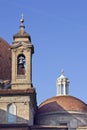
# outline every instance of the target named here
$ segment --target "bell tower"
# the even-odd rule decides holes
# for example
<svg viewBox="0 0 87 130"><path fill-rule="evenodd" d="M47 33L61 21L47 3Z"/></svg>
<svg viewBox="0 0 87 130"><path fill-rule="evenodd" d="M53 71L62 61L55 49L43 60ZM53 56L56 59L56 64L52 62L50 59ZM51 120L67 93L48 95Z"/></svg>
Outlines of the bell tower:
<svg viewBox="0 0 87 130"><path fill-rule="evenodd" d="M20 20L20 29L18 33L13 36L13 43L11 47L12 53L12 77L11 88L14 89L24 89L31 88L33 87L32 82L32 55L34 52L34 48L31 42L31 38L29 34L25 31L24 20L23 15L22 18Z"/></svg>
<svg viewBox="0 0 87 130"><path fill-rule="evenodd" d="M24 20L23 15L22 18L20 20L20 28L18 33L13 36L13 42L10 48L11 48L12 55L11 60L12 58L12 73L11 84L7 90L7 88L0 90L0 113L2 116L0 120L0 127L2 123L4 127L5 125L5 128L11 129L11 127L15 127L14 129L18 130L20 127L25 126L27 130L27 126L31 126L34 125L35 114L37 110L36 92L36 91L32 84L32 55L34 52L34 48L31 42L31 38L29 34L25 31ZM20 129L22 130L22 128Z"/></svg>

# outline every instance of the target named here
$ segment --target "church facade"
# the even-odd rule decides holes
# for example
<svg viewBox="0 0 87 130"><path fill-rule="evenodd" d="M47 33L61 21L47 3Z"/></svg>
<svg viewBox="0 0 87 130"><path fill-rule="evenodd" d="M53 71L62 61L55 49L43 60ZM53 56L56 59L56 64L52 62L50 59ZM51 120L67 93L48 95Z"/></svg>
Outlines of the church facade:
<svg viewBox="0 0 87 130"><path fill-rule="evenodd" d="M0 130L87 130L87 104L85 103L81 100L75 97L69 95L69 79L65 76L63 70L61 74L57 79L57 96L53 97L50 98L45 101L43 101L38 107L37 105L36 90L33 85L32 80L32 56L34 52L34 47L31 41L31 37L30 36L25 30L24 22L24 18L22 17L20 21L20 29L18 33L13 36L13 42L11 46L4 40L0 37L0 65L1 63L0 72Z"/></svg>

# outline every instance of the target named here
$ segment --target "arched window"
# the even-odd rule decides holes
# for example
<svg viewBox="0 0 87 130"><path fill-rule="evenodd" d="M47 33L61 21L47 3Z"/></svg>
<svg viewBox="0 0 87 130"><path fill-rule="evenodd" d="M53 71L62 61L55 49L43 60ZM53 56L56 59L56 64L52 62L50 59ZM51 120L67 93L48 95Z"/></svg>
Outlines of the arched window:
<svg viewBox="0 0 87 130"><path fill-rule="evenodd" d="M21 55L18 55L17 60L17 75L24 75L25 73L26 63L25 56L23 54L19 54Z"/></svg>
<svg viewBox="0 0 87 130"><path fill-rule="evenodd" d="M16 108L15 104L11 103L13 104L9 104L7 107L7 115L8 123L15 123L16 121Z"/></svg>

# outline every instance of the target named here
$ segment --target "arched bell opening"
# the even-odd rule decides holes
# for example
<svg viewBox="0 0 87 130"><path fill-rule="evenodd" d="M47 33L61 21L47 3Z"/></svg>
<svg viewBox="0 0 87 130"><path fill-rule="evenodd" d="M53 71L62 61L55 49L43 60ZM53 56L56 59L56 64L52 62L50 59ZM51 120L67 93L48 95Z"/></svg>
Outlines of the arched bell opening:
<svg viewBox="0 0 87 130"><path fill-rule="evenodd" d="M19 56L18 54L17 61L17 75L25 75L26 69L26 59L24 55L25 54L20 54Z"/></svg>

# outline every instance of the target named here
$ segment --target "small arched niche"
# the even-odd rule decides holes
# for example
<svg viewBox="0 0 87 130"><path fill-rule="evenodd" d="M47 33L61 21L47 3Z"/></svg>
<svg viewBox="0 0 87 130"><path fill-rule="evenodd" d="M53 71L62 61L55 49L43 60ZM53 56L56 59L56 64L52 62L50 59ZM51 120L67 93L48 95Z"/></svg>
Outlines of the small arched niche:
<svg viewBox="0 0 87 130"><path fill-rule="evenodd" d="M24 54L19 54L17 58L17 75L25 75L26 63L26 59Z"/></svg>
<svg viewBox="0 0 87 130"><path fill-rule="evenodd" d="M14 103L10 103L12 104L8 104L7 109L7 117L8 123L15 123L16 121L16 107Z"/></svg>

